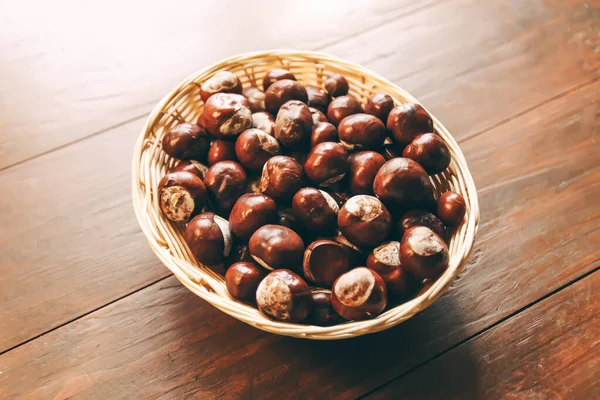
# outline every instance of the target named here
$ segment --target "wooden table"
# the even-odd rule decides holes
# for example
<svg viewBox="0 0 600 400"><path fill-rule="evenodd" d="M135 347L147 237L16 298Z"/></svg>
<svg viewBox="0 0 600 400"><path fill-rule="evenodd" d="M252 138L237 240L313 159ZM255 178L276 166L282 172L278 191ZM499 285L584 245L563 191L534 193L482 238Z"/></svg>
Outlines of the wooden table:
<svg viewBox="0 0 600 400"><path fill-rule="evenodd" d="M0 399L296 398L428 398L476 398L581 399L600 398L600 6L599 0L424 0L261 2L208 1L136 2L109 0L94 3L59 0L51 2L14 2L0 14L0 227ZM271 48L315 49L363 64L415 94L454 134L465 154L479 190L482 219L472 259L451 290L430 308L394 329L378 334L336 342L306 341L271 335L238 322L188 292L153 255L134 218L130 195L130 163L134 142L149 111L164 93L193 71L231 54Z"/></svg>

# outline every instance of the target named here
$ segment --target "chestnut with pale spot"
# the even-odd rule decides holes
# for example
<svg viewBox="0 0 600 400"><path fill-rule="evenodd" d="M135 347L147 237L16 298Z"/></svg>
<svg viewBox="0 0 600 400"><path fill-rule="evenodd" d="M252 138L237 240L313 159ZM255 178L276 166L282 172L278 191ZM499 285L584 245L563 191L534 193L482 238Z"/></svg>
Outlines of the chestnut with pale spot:
<svg viewBox="0 0 600 400"><path fill-rule="evenodd" d="M216 93L207 100L197 123L202 126L213 136L218 139L228 139L232 140L245 130L252 126L252 113L249 108L248 100L244 96L235 94L225 93Z"/></svg>
<svg viewBox="0 0 600 400"><path fill-rule="evenodd" d="M249 250L255 261L267 269L272 270L284 268L297 270L301 269L303 255L305 249L303 240L296 232L286 227L278 225L265 225L254 232L249 241Z"/></svg>
<svg viewBox="0 0 600 400"><path fill-rule="evenodd" d="M338 205L331 195L319 189L306 187L299 190L294 196L292 200L292 211L297 221L301 223L307 230L323 233L332 232L336 227L337 214L339 210Z"/></svg>
<svg viewBox="0 0 600 400"><path fill-rule="evenodd" d="M414 226L425 226L433 231L444 240L446 240L446 230L442 221L436 216L428 211L420 210L412 210L406 213L396 222L396 231L395 233L398 239L402 238L406 230Z"/></svg>
<svg viewBox="0 0 600 400"><path fill-rule="evenodd" d="M220 264L228 257L232 246L232 239L228 221L211 212L205 212L193 218L188 224L185 231L185 239L187 244L196 260L200 263L209 266Z"/></svg>
<svg viewBox="0 0 600 400"><path fill-rule="evenodd" d="M188 160L192 159L199 160L204 160L207 156L210 144L210 138L207 132L202 128L196 124L185 123L181 123L169 130L164 136L162 142L163 150L172 157L181 160Z"/></svg>
<svg viewBox="0 0 600 400"><path fill-rule="evenodd" d="M365 113L372 115L378 118L385 124L389 115L389 114L394 107L394 101L392 97L386 94L377 93L370 96L365 106Z"/></svg>
<svg viewBox="0 0 600 400"><path fill-rule="evenodd" d="M339 123L346 117L350 115L361 113L363 112L361 104L352 96L341 96L332 100L329 105L327 111L327 118L334 126L338 127Z"/></svg>
<svg viewBox="0 0 600 400"><path fill-rule="evenodd" d="M303 265L304 276L309 280L320 286L331 287L338 277L349 270L351 266L348 253L342 244L331 240L321 239L315 241L308 246L304 252Z"/></svg>
<svg viewBox="0 0 600 400"><path fill-rule="evenodd" d="M276 118L274 132L275 138L285 147L291 149L308 148L310 141L313 125L312 117L308 108L305 104L297 100L290 100L281 106Z"/></svg>
<svg viewBox="0 0 600 400"><path fill-rule="evenodd" d="M391 229L391 215L381 201L373 196L363 195L358 195L351 198L343 205L338 214L338 227L343 236L353 244L359 247L373 247L381 243L388 235Z"/></svg>
<svg viewBox="0 0 600 400"><path fill-rule="evenodd" d="M349 90L349 85L347 79L343 75L339 74L330 74L324 81L324 85L325 89L332 97L336 97L340 96L347 95Z"/></svg>
<svg viewBox="0 0 600 400"><path fill-rule="evenodd" d="M449 255L447 246L442 239L429 228L421 226L415 226L406 231L401 241L400 250L400 262L407 272L414 276L421 278L435 278L442 274L447 267L449 262Z"/></svg>
<svg viewBox="0 0 600 400"><path fill-rule="evenodd" d="M451 157L449 149L445 142L438 136L432 133L426 133L417 136L411 143L407 145L403 152L403 157L412 159L420 164L426 171L430 175L439 174L447 169L451 161Z"/></svg>
<svg viewBox="0 0 600 400"><path fill-rule="evenodd" d="M400 260L400 242L396 241L390 241L384 243L373 250L369 255L367 259L367 267L378 273L385 282L389 294L400 297L407 297L415 294L420 286L420 280L415 278L407 273L402 267Z"/></svg>
<svg viewBox="0 0 600 400"><path fill-rule="evenodd" d="M332 326L343 322L343 319L338 315L334 311L331 304L331 291L326 289L314 289L310 291L313 305L310 317L310 323L319 326Z"/></svg>
<svg viewBox="0 0 600 400"><path fill-rule="evenodd" d="M352 193L356 195L361 194L373 194L373 182L376 175L380 168L384 165L386 161L382 155L373 151L364 151L362 152L354 153L350 155L349 160L350 167L348 175L349 175L350 189Z"/></svg>
<svg viewBox="0 0 600 400"><path fill-rule="evenodd" d="M176 222L184 222L189 221L190 217L200 212L206 203L206 189L204 184L198 176L190 172L182 171L167 173L159 182L158 189L159 205L164 215L170 220Z"/></svg>
<svg viewBox="0 0 600 400"><path fill-rule="evenodd" d="M258 129L259 129L272 136L274 136L275 119L270 113L264 112L259 112L252 114L252 121L253 119L252 127Z"/></svg>
<svg viewBox="0 0 600 400"><path fill-rule="evenodd" d="M243 167L239 164L233 161L221 161L210 167L205 176L204 183L207 189L209 202L212 208L222 215L228 216L234 204L241 195L245 193L247 181L247 175Z"/></svg>
<svg viewBox="0 0 600 400"><path fill-rule="evenodd" d="M237 158L244 167L254 171L261 171L265 163L272 157L281 153L279 142L273 137L259 129L252 128L245 131L237 138L235 146L235 151Z"/></svg>
<svg viewBox="0 0 600 400"><path fill-rule="evenodd" d="M208 167L196 161L192 160L183 160L168 172L174 172L183 171L192 173L199 177L200 179L204 179L205 174L208 169Z"/></svg>
<svg viewBox="0 0 600 400"><path fill-rule="evenodd" d="M211 143L207 158L209 166L211 166L221 161L237 161L235 150L235 142L223 140L216 140Z"/></svg>
<svg viewBox="0 0 600 400"><path fill-rule="evenodd" d="M236 201L229 216L230 229L235 236L244 240L249 240L253 233L262 226L275 223L277 219L277 207L275 202L270 197L260 194L244 194Z"/></svg>
<svg viewBox="0 0 600 400"><path fill-rule="evenodd" d="M429 204L433 199L433 187L429 178L426 172L418 163L411 159L399 157L389 160L380 168L375 177L373 184L373 193L387 206L395 210L408 210L418 208L424 204Z"/></svg>
<svg viewBox="0 0 600 400"><path fill-rule="evenodd" d="M372 319L381 313L385 308L387 304L387 290L384 280L374 271L365 267L358 267L347 272L339 277L333 285L331 299L332 306L335 312L342 317L348 320L361 320Z"/></svg>
<svg viewBox="0 0 600 400"><path fill-rule="evenodd" d="M388 116L386 125L391 134L392 138L396 144L403 146L408 145L417 135L424 133L433 132L433 122L431 117L427 112L420 104L410 103L406 103L392 109Z"/></svg>
<svg viewBox="0 0 600 400"><path fill-rule="evenodd" d="M263 112L266 110L265 105L265 93L258 88L254 87L249 87L243 91L243 95L247 98L249 103L249 107L252 113Z"/></svg>
<svg viewBox="0 0 600 400"><path fill-rule="evenodd" d="M242 84L238 77L234 74L228 71L219 71L201 84L200 91L201 98L205 102L213 95L217 93L227 93L242 94Z"/></svg>
<svg viewBox="0 0 600 400"><path fill-rule="evenodd" d="M325 142L317 145L311 150L304 165L304 172L309 179L321 187L327 187L343 179L349 169L349 156L347 151L341 144L333 142Z"/></svg>
<svg viewBox="0 0 600 400"><path fill-rule="evenodd" d="M272 317L277 320L289 322L302 322L309 316L312 306L311 291L307 284L300 276L289 270L285 269L270 272L259 285L256 294L256 301L260 311L267 315Z"/></svg>
<svg viewBox="0 0 600 400"><path fill-rule="evenodd" d="M387 132L384 124L377 118L371 115L362 113L346 116L339 124L338 129L338 135L341 143L348 151L369 150L377 150L382 147L387 136Z"/></svg>
<svg viewBox="0 0 600 400"><path fill-rule="evenodd" d="M274 82L285 79L290 80L296 80L295 76L291 72L287 70L281 69L270 70L264 77L263 80L263 89L266 91Z"/></svg>
<svg viewBox="0 0 600 400"><path fill-rule="evenodd" d="M260 192L279 201L283 201L291 199L296 192L303 186L304 178L303 168L296 160L291 157L285 156L274 156L268 160L263 168L259 189Z"/></svg>
<svg viewBox="0 0 600 400"><path fill-rule="evenodd" d="M274 115L276 115L282 105L291 100L296 100L306 104L308 99L308 95L304 86L298 82L293 80L285 79L274 82L265 92L265 103L266 111Z"/></svg>
<svg viewBox="0 0 600 400"><path fill-rule="evenodd" d="M309 85L305 87L307 92L308 97L307 106L315 108L323 112L326 112L328 106L331 100L330 97L326 91L318 87Z"/></svg>
<svg viewBox="0 0 600 400"><path fill-rule="evenodd" d="M233 298L244 301L248 301L255 300L257 289L260 283L267 275L266 271L254 262L237 262L229 267L225 275L225 281L227 290Z"/></svg>
<svg viewBox="0 0 600 400"><path fill-rule="evenodd" d="M437 214L443 222L450 226L458 226L463 220L466 213L466 206L465 199L458 193L449 191L442 194L438 200L437 205Z"/></svg>

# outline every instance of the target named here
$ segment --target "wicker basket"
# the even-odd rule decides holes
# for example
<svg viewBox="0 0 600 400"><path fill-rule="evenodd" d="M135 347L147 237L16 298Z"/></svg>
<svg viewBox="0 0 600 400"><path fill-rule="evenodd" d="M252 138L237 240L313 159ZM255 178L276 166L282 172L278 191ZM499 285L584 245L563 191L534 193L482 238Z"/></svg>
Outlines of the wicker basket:
<svg viewBox="0 0 600 400"><path fill-rule="evenodd" d="M173 167L177 163L161 150L161 139L164 133L175 124L186 121L195 122L200 114L203 104L199 94L200 83L220 70L227 70L236 74L245 86L261 86L263 75L271 69L281 68L290 70L301 83L321 86L325 77L332 73L342 73L350 82L350 93L364 103L369 96L376 92L389 94L398 103L416 101L412 96L392 83L360 66L319 53L292 51L270 51L244 54L226 59L191 75L160 101L149 116L135 147L133 161L133 204L138 221L152 248L159 258L188 289L222 311L259 329L283 335L313 339L330 340L354 337L387 329L396 325L429 306L448 289L465 264L472 248L479 221L478 201L475 187L464 157L455 140L441 123L433 116L435 131L445 140L451 152L452 161L447 171L432 178L437 195L446 190L452 190L461 193L467 201L466 217L449 242L450 260L449 268L429 289L416 298L389 310L371 320L346 323L330 327L323 327L274 321L261 313L256 308L233 299L228 293L222 276L195 261L183 239L184 226L172 223L162 216L157 201L157 184L168 168Z"/></svg>

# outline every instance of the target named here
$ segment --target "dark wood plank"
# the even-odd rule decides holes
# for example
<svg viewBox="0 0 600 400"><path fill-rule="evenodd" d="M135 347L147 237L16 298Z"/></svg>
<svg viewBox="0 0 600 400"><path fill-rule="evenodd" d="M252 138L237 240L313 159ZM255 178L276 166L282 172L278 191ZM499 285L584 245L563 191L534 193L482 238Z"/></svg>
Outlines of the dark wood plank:
<svg viewBox="0 0 600 400"><path fill-rule="evenodd" d="M0 26L0 46L3 55L0 64L0 133L0 168L149 112L156 102L189 74L221 59L238 53L276 48L319 48L416 10L423 9L442 0L387 0L367 3L357 0L314 1L283 4L276 0L253 2L177 0L161 6L141 1L129 2L114 0L91 3L82 3L63 0L32 5L28 2L16 2L3 14Z"/></svg>
<svg viewBox="0 0 600 400"><path fill-rule="evenodd" d="M83 398L152 397L180 398L190 393L199 398L288 398L351 398L367 392L480 331L593 269L600 261L600 205L595 201L600 195L600 165L597 161L600 145L596 129L600 115L599 99L600 83L595 83L464 143L464 149L481 190L482 224L476 249L466 270L447 294L424 312L395 328L375 335L331 343L296 340L267 334L233 320L192 295L170 278L6 353L0 357L0 385L8 397L64 397L78 395ZM149 253L147 247L130 254L135 259ZM99 143L93 143L95 150L100 152Z"/></svg>
<svg viewBox="0 0 600 400"><path fill-rule="evenodd" d="M600 273L596 272L530 308L502 324L454 349L426 365L384 387L367 398L371 400L382 399L489 399L512 398L541 399L591 399L600 397L600 381L597 374L600 369L600 302L598 296L600 289Z"/></svg>

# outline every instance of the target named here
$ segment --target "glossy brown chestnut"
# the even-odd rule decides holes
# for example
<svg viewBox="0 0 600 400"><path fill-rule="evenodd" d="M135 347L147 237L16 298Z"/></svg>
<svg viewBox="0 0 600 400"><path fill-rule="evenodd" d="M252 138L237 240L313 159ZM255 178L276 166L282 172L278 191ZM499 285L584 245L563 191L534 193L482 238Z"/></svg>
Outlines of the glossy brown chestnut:
<svg viewBox="0 0 600 400"><path fill-rule="evenodd" d="M416 208L425 203L429 202L433 197L433 187L425 170L416 162L410 159L399 157L387 161L379 170L374 180L373 187L374 194L382 200L387 206L396 210L408 210Z"/></svg>
<svg viewBox="0 0 600 400"><path fill-rule="evenodd" d="M265 105L265 93L258 88L254 87L249 87L243 91L243 95L247 98L249 103L250 109L252 113L263 112L266 110Z"/></svg>
<svg viewBox="0 0 600 400"><path fill-rule="evenodd" d="M434 175L442 172L448 168L451 160L450 152L444 141L438 136L432 133L426 133L417 136L411 143L407 145L403 152L403 157L412 159L420 164L426 170L429 175Z"/></svg>
<svg viewBox="0 0 600 400"><path fill-rule="evenodd" d="M266 271L254 262L237 262L229 267L225 275L225 279L226 287L231 296L238 300L247 301L255 300L257 289L260 283L267 275Z"/></svg>
<svg viewBox="0 0 600 400"><path fill-rule="evenodd" d="M429 228L421 226L415 226L406 231L401 241L400 250L400 261L404 269L412 275L421 278L434 278L438 276L447 268L449 260L449 255L447 247L443 240Z"/></svg>
<svg viewBox="0 0 600 400"><path fill-rule="evenodd" d="M279 69L269 71L264 77L263 80L263 89L266 91L274 82L285 79L290 80L296 80L295 76L291 72L287 70Z"/></svg>
<svg viewBox="0 0 600 400"><path fill-rule="evenodd" d="M372 115L378 118L385 124L387 123L387 119L390 112L394 107L394 101L392 97L386 94L377 93L372 95L368 100L365 106L365 113Z"/></svg>
<svg viewBox="0 0 600 400"><path fill-rule="evenodd" d="M332 306L335 312L342 317L348 320L362 320L374 318L384 310L387 304L387 289L384 281L377 273L370 269L365 267L358 267L347 272L339 277L333 285L331 298Z"/></svg>
<svg viewBox="0 0 600 400"><path fill-rule="evenodd" d="M326 233L332 231L336 228L337 214L339 211L339 206L331 195L321 190L313 188L301 188L294 196L292 202L292 211L297 220L307 229L313 231L317 231Z"/></svg>
<svg viewBox="0 0 600 400"><path fill-rule="evenodd" d="M337 142L338 138L338 132L336 128L331 123L325 122L320 122L313 126L311 137L311 147L314 147L318 144L326 142Z"/></svg>
<svg viewBox="0 0 600 400"><path fill-rule="evenodd" d="M450 226L458 226L462 221L466 212L466 204L463 196L455 192L449 191L442 194L438 200L437 205L437 215L444 223Z"/></svg>
<svg viewBox="0 0 600 400"><path fill-rule="evenodd" d="M159 202L162 212L169 220L179 222L188 221L190 217L201 211L206 202L206 189L204 184L198 176L189 172L181 171L166 174L161 180L158 187Z"/></svg>
<svg viewBox="0 0 600 400"><path fill-rule="evenodd" d="M236 201L229 216L229 222L232 233L237 237L247 241L258 228L265 225L276 223L278 214L276 204L270 197L260 194L244 194Z"/></svg>
<svg viewBox="0 0 600 400"><path fill-rule="evenodd" d="M233 139L242 132L252 126L252 116L247 99L241 95L225 93L216 93L209 98L206 102L198 122L202 126L212 135L218 139Z"/></svg>
<svg viewBox="0 0 600 400"><path fill-rule="evenodd" d="M258 229L251 237L249 243L249 250L254 259L262 266L270 270L285 268L297 270L301 269L303 254L305 249L303 240L297 233L286 227L278 225L265 225Z"/></svg>
<svg viewBox="0 0 600 400"><path fill-rule="evenodd" d="M341 96L332 100L328 107L327 113L327 117L330 123L337 127L342 120L347 116L355 114L362 113L362 106L354 97L350 96Z"/></svg>
<svg viewBox="0 0 600 400"><path fill-rule="evenodd" d="M209 266L220 264L229 256L232 244L232 239L227 220L226 220L211 212L205 212L192 219L187 225L185 233L185 239L193 255L199 263Z"/></svg>
<svg viewBox="0 0 600 400"><path fill-rule="evenodd" d="M349 158L350 167L349 174L350 189L352 193L356 195L361 194L373 194L373 182L376 175L379 170L386 162L382 155L373 151L364 151L351 154Z"/></svg>
<svg viewBox="0 0 600 400"><path fill-rule="evenodd" d="M309 107L309 112L310 110L313 122L313 125L317 125L320 122L329 122L325 114L319 110L315 108L311 107Z"/></svg>
<svg viewBox="0 0 600 400"><path fill-rule="evenodd" d="M324 84L325 90L333 97L337 97L347 95L349 90L349 86L348 82L345 77L339 74L331 74L324 80Z"/></svg>
<svg viewBox="0 0 600 400"><path fill-rule="evenodd" d="M346 272L350 269L350 263L348 253L342 244L331 240L320 239L315 241L308 246L304 252L303 265L304 277L318 285L331 287L337 278Z"/></svg>
<svg viewBox="0 0 600 400"><path fill-rule="evenodd" d="M189 172L194 174L203 180L205 174L208 169L208 167L196 161L192 160L183 160L168 172L177 172L182 171Z"/></svg>
<svg viewBox="0 0 600 400"><path fill-rule="evenodd" d="M392 109L388 116L387 123L387 128L391 133L395 143L404 146L408 144L418 135L424 133L433 132L433 122L431 117L421 105L413 103L406 103Z"/></svg>
<svg viewBox="0 0 600 400"><path fill-rule="evenodd" d="M243 167L239 164L233 161L221 161L211 166L205 176L204 183L207 189L209 202L212 208L220 214L227 216L238 198L245 192L247 181L247 175Z"/></svg>
<svg viewBox="0 0 600 400"><path fill-rule="evenodd" d="M319 326L332 326L343 322L342 318L336 314L331 305L331 291L324 289L312 289L311 294L313 308L310 317L310 323Z"/></svg>
<svg viewBox="0 0 600 400"><path fill-rule="evenodd" d="M219 71L201 84L200 92L202 100L205 102L215 93L229 93L242 94L242 85L238 77L234 74L228 71Z"/></svg>
<svg viewBox="0 0 600 400"><path fill-rule="evenodd" d="M344 118L338 125L338 133L340 141L348 151L363 150L374 150L382 147L387 135L385 125L377 118L371 115L362 113L358 113Z"/></svg>
<svg viewBox="0 0 600 400"><path fill-rule="evenodd" d="M389 234L391 227L391 215L381 201L373 196L363 195L358 195L351 198L342 206L338 215L338 227L343 236L353 244L360 247L374 247L383 241Z"/></svg>
<svg viewBox="0 0 600 400"><path fill-rule="evenodd" d="M256 301L260 311L278 320L290 322L302 322L308 317L312 308L312 301L310 289L305 281L300 276L289 270L284 269L270 272L262 281L259 285L256 295Z"/></svg>
<svg viewBox="0 0 600 400"><path fill-rule="evenodd" d="M210 143L210 138L207 132L202 128L196 124L183 123L177 125L166 133L163 138L162 143L163 150L169 155L174 158L182 160L187 160L191 159L200 160L204 160L207 155Z"/></svg>
<svg viewBox="0 0 600 400"><path fill-rule="evenodd" d="M275 138L285 147L289 149L308 148L313 126L311 114L307 106L303 103L297 100L291 100L282 105L277 115L275 125Z"/></svg>
<svg viewBox="0 0 600 400"><path fill-rule="evenodd" d="M265 106L267 111L274 115L276 115L282 105L291 100L297 100L305 104L307 103L308 97L307 91L303 85L293 80L285 79L274 82L265 92Z"/></svg>
<svg viewBox="0 0 600 400"><path fill-rule="evenodd" d="M237 158L243 166L254 171L261 171L268 159L280 153L280 146L278 141L272 136L259 129L251 128L245 131L237 138L235 146L235 151Z"/></svg>
<svg viewBox="0 0 600 400"><path fill-rule="evenodd" d="M367 267L378 273L382 278L386 284L387 290L390 295L405 297L415 294L420 285L420 281L407 273L402 267L400 261L400 242L395 241L391 241L383 244L374 249L369 255L367 259Z"/></svg>
<svg viewBox="0 0 600 400"><path fill-rule="evenodd" d="M309 179L322 187L326 187L340 181L345 176L349 169L349 156L347 151L341 144L333 142L325 142L317 145L311 150L304 165L304 172Z"/></svg>
<svg viewBox="0 0 600 400"><path fill-rule="evenodd" d="M274 156L268 160L263 169L259 188L260 192L276 200L282 200L291 199L298 190L303 186L304 178L303 167L294 159L287 156Z"/></svg>
<svg viewBox="0 0 600 400"><path fill-rule="evenodd" d="M425 226L433 231L445 241L446 235L446 231L444 225L440 219L430 212L422 210L412 210L405 213L396 223L396 236L401 239L405 231L414 226Z"/></svg>
<svg viewBox="0 0 600 400"><path fill-rule="evenodd" d="M328 106L331 100L327 92L320 88L315 86L305 86L308 97L307 106L315 108L323 112L326 112Z"/></svg>
<svg viewBox="0 0 600 400"><path fill-rule="evenodd" d="M260 112L252 114L253 122L252 127L263 131L272 136L274 136L274 131L275 121L274 117L270 114L266 112Z"/></svg>
<svg viewBox="0 0 600 400"><path fill-rule="evenodd" d="M216 140L211 143L207 158L209 166L211 166L221 161L235 161L237 160L235 152L235 142L222 140Z"/></svg>

